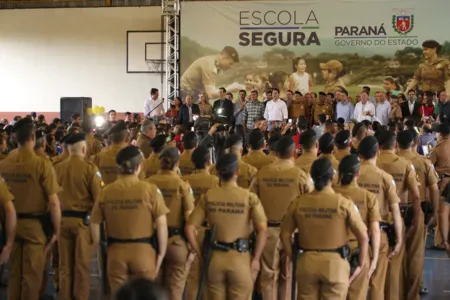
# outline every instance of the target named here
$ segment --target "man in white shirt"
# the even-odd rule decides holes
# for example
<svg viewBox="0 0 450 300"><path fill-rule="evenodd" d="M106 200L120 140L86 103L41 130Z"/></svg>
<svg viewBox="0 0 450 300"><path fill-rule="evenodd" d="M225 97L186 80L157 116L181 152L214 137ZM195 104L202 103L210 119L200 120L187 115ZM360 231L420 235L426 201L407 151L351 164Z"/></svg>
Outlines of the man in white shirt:
<svg viewBox="0 0 450 300"><path fill-rule="evenodd" d="M375 106L370 102L368 102L368 94L366 91L362 91L360 94L362 100L355 105L354 114L354 118L358 121L356 122L360 122L364 120L372 121L372 117L375 116Z"/></svg>
<svg viewBox="0 0 450 300"><path fill-rule="evenodd" d="M387 101L386 97L386 93L383 91L376 93L377 102L376 109L376 114L375 114L381 125L387 125L389 121L389 118L391 110L391 104Z"/></svg>
<svg viewBox="0 0 450 300"><path fill-rule="evenodd" d="M282 122L286 124L288 117L288 113L287 106L285 102L279 98L279 90L275 88L272 91L272 95L273 99L267 102L264 114L264 118L268 121L268 129L273 131L273 121L279 126Z"/></svg>
<svg viewBox="0 0 450 300"><path fill-rule="evenodd" d="M151 97L144 102L144 116L148 118L153 118L153 119L155 123L159 123L159 119L164 116L165 112L163 100L158 98L159 97L159 93L158 89L152 87L151 92Z"/></svg>

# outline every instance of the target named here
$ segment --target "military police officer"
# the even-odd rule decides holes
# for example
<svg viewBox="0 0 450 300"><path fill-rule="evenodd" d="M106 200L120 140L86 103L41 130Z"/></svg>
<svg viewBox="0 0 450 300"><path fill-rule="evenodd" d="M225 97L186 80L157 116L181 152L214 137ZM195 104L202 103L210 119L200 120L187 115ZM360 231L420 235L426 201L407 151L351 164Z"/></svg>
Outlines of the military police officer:
<svg viewBox="0 0 450 300"><path fill-rule="evenodd" d="M142 180L156 174L160 169L160 163L159 156L166 146L166 135L160 134L155 137L151 142L152 152L148 158L144 160L142 164L142 168L141 172L139 176Z"/></svg>
<svg viewBox="0 0 450 300"><path fill-rule="evenodd" d="M332 188L332 180L335 173L328 158L320 158L313 163L310 172L314 185L315 190L309 194L302 195L294 200L282 222L280 237L287 255L296 263L297 271L298 299L345 299L349 285L360 273L367 258L368 248L368 240L367 229L352 201L334 192ZM355 235L360 249L359 264L351 277L346 253L348 238L348 229ZM298 240L294 241L303 252L297 260L293 260L292 243L291 236L297 228L298 232Z"/></svg>
<svg viewBox="0 0 450 300"><path fill-rule="evenodd" d="M197 145L197 136L194 131L189 131L184 134L182 140L184 152L180 155L179 169L180 168L181 173L183 176L191 174L194 171L195 167L191 160L191 156L193 151Z"/></svg>
<svg viewBox="0 0 450 300"><path fill-rule="evenodd" d="M242 161L249 164L254 167L258 170L262 168L263 166L268 165L275 161L277 157L266 155L262 150L265 146L265 138L263 133L259 129L255 129L250 132L248 139L248 143L250 147L249 153L242 157Z"/></svg>
<svg viewBox="0 0 450 300"><path fill-rule="evenodd" d="M100 240L100 224L104 221L108 237L107 274L109 284L112 294L131 277L140 276L155 279L161 265L166 252L167 242L167 223L166 216L169 211L165 204L160 191L155 185L139 180L137 175L140 171L143 155L137 147L129 146L120 150L117 155L116 160L119 170L119 175L118 179L101 190L92 212L91 221L91 230L93 241L98 244ZM158 246L152 241L156 231Z"/></svg>
<svg viewBox="0 0 450 300"><path fill-rule="evenodd" d="M62 212L61 235L58 242L59 254L59 295L60 299L68 299L72 298L88 300L90 291L90 270L93 251L91 234L89 226L89 215L96 198L98 196L101 186L101 175L96 166L92 163L84 160L87 149L85 134L72 134L65 142L68 148L70 155L68 159L56 165L55 168L58 180L64 190L59 195L63 211Z"/></svg>
<svg viewBox="0 0 450 300"><path fill-rule="evenodd" d="M220 180L220 186L209 190L201 198L190 218L186 227L187 237L192 248L199 257L202 253L195 234L196 229L206 220L210 226L215 226L216 232L214 239L213 250L207 276L208 299L225 299L248 300L251 295L253 283L260 269L260 260L267 238L267 220L262 206L257 196L246 189L239 187L237 183L239 164L239 158L233 154L225 154L219 157L216 167ZM252 257L249 252L249 236L252 229L250 221L258 234Z"/></svg>
<svg viewBox="0 0 450 300"><path fill-rule="evenodd" d="M293 159L295 148L295 144L291 136L284 136L277 144L277 152L278 158L275 162L260 169L254 178L249 190L259 196L261 203L268 218L268 239L262 255L262 262L261 279L263 300L290 299L291 289L292 266L287 257L279 239L281 221L292 201L301 195L312 191L313 187L309 175L301 169L295 166ZM280 295L278 288L280 284Z"/></svg>
<svg viewBox="0 0 450 300"><path fill-rule="evenodd" d="M7 158L0 162L0 171L14 196L14 203L17 213L18 222L16 236L11 257L11 268L8 285L8 299L38 299L44 273L46 257L59 236L61 216L60 202L57 194L61 189L56 179L55 172L49 159L37 156L34 152L35 130L32 120L27 117L14 124L14 136L19 145L18 149L10 153ZM53 225L53 230L46 230ZM48 218L47 212L51 212Z"/></svg>
<svg viewBox="0 0 450 300"><path fill-rule="evenodd" d="M178 148L166 148L160 155L160 171L155 175L149 177L144 181L154 184L161 190L166 204L170 211L167 218L169 237L167 252L162 269L161 278L165 287L168 291L171 299L176 300L181 300L183 293L188 273L185 267L189 252L184 233L184 226L188 219L194 207L194 197L193 192L189 184L180 177L177 171L180 157Z"/></svg>
<svg viewBox="0 0 450 300"><path fill-rule="evenodd" d="M350 154L350 147L351 135L349 130L343 130L339 132L336 135L334 142L336 147L334 153L335 158L340 162L344 157Z"/></svg>
<svg viewBox="0 0 450 300"><path fill-rule="evenodd" d="M301 156L295 160L295 165L304 170L305 172L309 173L312 163L317 159L318 143L317 141L318 139L317 133L311 129L302 133L300 140L300 144L302 147L303 152Z"/></svg>

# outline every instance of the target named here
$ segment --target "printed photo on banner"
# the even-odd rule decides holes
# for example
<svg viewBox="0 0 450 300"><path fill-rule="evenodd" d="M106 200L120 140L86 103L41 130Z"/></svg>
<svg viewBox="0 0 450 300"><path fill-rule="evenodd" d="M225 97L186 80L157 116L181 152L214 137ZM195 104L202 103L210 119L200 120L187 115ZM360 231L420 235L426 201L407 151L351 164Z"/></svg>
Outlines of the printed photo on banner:
<svg viewBox="0 0 450 300"><path fill-rule="evenodd" d="M180 70L181 74L180 83L182 98L190 94L197 103L201 94L213 101L219 98L219 87L225 87L229 93L257 90L261 98L266 89L279 88L281 98L285 97L287 90L298 91L304 95L313 92L333 93L344 88L353 97L364 86L389 92L394 96L412 89L418 89L435 93L444 90L450 91L450 37L440 20L444 20L448 5L447 0L405 0L392 3L375 1L353 2L340 2L332 10L326 2L311 3L292 2L183 2L181 12Z"/></svg>

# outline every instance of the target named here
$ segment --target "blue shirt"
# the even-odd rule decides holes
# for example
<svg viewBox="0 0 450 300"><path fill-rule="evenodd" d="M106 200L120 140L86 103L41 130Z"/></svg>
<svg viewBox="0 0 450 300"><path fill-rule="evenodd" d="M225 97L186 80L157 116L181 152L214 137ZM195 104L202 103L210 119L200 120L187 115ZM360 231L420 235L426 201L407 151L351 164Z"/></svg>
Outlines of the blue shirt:
<svg viewBox="0 0 450 300"><path fill-rule="evenodd" d="M420 155L424 155L424 153L422 147L423 146L427 146L428 142L434 148L436 145L436 141L435 139L436 137L434 133L425 133L421 135L419 139L419 143L417 147L417 151Z"/></svg>
<svg viewBox="0 0 450 300"><path fill-rule="evenodd" d="M336 106L336 113L337 119L342 118L347 122L351 120L353 117L354 112L354 108L353 104L348 101L344 104L341 100L341 102L338 102Z"/></svg>

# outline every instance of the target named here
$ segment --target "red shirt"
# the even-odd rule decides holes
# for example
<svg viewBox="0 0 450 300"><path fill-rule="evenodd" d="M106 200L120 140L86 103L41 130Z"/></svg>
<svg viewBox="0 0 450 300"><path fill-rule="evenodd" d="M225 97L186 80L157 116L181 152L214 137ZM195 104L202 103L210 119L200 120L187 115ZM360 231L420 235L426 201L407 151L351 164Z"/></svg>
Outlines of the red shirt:
<svg viewBox="0 0 450 300"><path fill-rule="evenodd" d="M427 117L432 116L434 112L434 108L435 109L433 105L423 105L419 108L419 112L421 115L425 115Z"/></svg>
<svg viewBox="0 0 450 300"><path fill-rule="evenodd" d="M182 134L179 134L175 136L174 139L176 142L177 147L179 150L181 154L184 150L182 146Z"/></svg>

